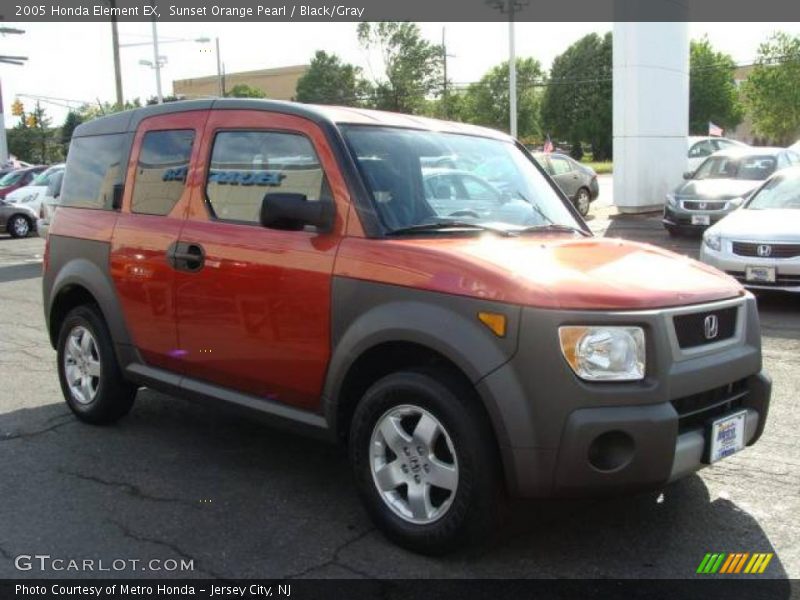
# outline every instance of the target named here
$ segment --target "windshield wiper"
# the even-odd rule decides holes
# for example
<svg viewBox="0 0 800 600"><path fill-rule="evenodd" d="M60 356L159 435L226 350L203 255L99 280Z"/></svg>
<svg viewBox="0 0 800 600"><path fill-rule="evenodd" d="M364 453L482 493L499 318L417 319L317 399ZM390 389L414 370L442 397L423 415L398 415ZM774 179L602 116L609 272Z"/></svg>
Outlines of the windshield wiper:
<svg viewBox="0 0 800 600"><path fill-rule="evenodd" d="M591 237L591 234L582 229L566 225L554 223L547 223L547 224L524 227L524 228L517 230L517 233L523 233L544 231L565 232L578 233L585 237Z"/></svg>
<svg viewBox="0 0 800 600"><path fill-rule="evenodd" d="M424 232L432 232L441 231L449 229L461 229L468 228L478 230L489 231L505 237L512 237L517 235L517 231L497 226L490 225L465 221L449 220L443 220L434 222L417 224L405 227L397 228L389 231L388 235L400 235L409 233Z"/></svg>

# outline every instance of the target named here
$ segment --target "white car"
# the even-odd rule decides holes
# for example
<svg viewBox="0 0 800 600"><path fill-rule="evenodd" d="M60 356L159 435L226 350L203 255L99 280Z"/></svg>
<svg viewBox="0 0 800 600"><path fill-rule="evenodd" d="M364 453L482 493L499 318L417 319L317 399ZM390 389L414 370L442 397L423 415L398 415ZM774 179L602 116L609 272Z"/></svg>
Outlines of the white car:
<svg viewBox="0 0 800 600"><path fill-rule="evenodd" d="M66 165L62 163L50 167L40 173L26 186L21 187L8 194L5 199L7 204L20 206L30 210L35 214L39 213L41 203L44 197L53 176L64 171Z"/></svg>
<svg viewBox="0 0 800 600"><path fill-rule="evenodd" d="M716 267L734 277L748 288L800 292L800 167L793 167L776 173L763 184L748 200L744 205L705 231L700 256L701 261Z"/></svg>
<svg viewBox="0 0 800 600"><path fill-rule="evenodd" d="M691 136L687 138L687 171L694 172L705 159L716 152L734 146L746 147L748 145L738 141L720 137L702 136Z"/></svg>
<svg viewBox="0 0 800 600"><path fill-rule="evenodd" d="M57 172L50 178L50 182L42 196L39 211L37 222L37 232L40 237L46 238L49 232L50 223L56 211L58 200L60 196L64 173L64 168Z"/></svg>

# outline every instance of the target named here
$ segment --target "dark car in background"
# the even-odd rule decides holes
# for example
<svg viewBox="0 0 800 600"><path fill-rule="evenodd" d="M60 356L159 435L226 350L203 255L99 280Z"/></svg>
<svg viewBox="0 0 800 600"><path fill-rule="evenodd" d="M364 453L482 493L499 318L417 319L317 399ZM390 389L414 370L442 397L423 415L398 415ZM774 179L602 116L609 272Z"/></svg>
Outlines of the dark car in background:
<svg viewBox="0 0 800 600"><path fill-rule="evenodd" d="M666 195L663 224L671 236L681 232L702 231L742 205L753 191L775 172L800 163L800 155L784 148L762 147L733 147L720 151L707 158L694 173L688 172L684 174L684 181L672 192Z"/></svg>
<svg viewBox="0 0 800 600"><path fill-rule="evenodd" d="M583 217L589 213L590 204L599 196L599 186L596 172L588 166L579 163L567 155L556 153L535 153L534 157L537 161L555 181L563 192L572 202Z"/></svg>

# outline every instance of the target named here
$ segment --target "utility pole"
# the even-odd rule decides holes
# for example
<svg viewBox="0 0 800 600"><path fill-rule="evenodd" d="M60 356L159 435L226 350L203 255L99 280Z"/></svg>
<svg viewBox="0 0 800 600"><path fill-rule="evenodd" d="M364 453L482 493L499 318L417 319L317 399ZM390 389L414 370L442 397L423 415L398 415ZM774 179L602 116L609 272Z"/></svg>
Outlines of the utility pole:
<svg viewBox="0 0 800 600"><path fill-rule="evenodd" d="M121 109L124 104L120 57L120 52L117 17L113 14L116 7L116 0L108 0L110 8L112 9L111 23L112 41L112 47L115 76L115 81L116 103Z"/></svg>
<svg viewBox="0 0 800 600"><path fill-rule="evenodd" d="M510 134L513 138L517 138L517 94L516 71L515 40L515 24L514 20L515 12L515 0L508 0L509 30L509 106Z"/></svg>
<svg viewBox="0 0 800 600"><path fill-rule="evenodd" d="M215 37L216 51L217 74L218 94L219 97L224 97L225 93L221 59L219 37Z"/></svg>
<svg viewBox="0 0 800 600"><path fill-rule="evenodd" d="M442 27L442 49L443 71L443 91L442 100L443 114L446 120L449 116L448 95L447 59L448 58L446 46L446 28Z"/></svg>
<svg viewBox="0 0 800 600"><path fill-rule="evenodd" d="M7 138L5 124L5 117L3 109L2 92L2 88L0 84L0 164L5 164L9 158L7 142ZM24 65L28 57L18 56L0 56L0 62L15 65ZM26 32L20 29L8 27L0 27L0 34L4 35L9 34L22 34Z"/></svg>
<svg viewBox="0 0 800 600"><path fill-rule="evenodd" d="M153 64L156 76L157 98L158 104L163 104L163 97L161 79L161 65L158 47L158 37L156 19L154 15L152 23L153 60Z"/></svg>

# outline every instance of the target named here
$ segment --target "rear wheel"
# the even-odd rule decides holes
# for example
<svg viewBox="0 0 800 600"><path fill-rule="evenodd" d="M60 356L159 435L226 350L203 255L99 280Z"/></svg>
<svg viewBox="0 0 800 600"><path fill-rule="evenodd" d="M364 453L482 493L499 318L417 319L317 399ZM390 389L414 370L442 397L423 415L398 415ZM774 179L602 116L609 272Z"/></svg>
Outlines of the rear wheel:
<svg viewBox="0 0 800 600"><path fill-rule="evenodd" d="M452 549L460 543L482 541L495 529L503 498L499 463L489 426L470 387L448 371L421 370L393 373L376 382L366 393L356 409L350 435L350 456L360 494L375 523L393 541L411 550L426 554L439 554Z"/></svg>
<svg viewBox="0 0 800 600"><path fill-rule="evenodd" d="M57 346L59 379L66 402L75 415L83 421L94 424L112 423L128 413L132 406L137 388L124 380L115 355L109 330L98 308L90 305L76 307L69 312L61 327Z"/></svg>
<svg viewBox="0 0 800 600"><path fill-rule="evenodd" d="M13 215L8 223L7 229L10 235L14 238L23 238L28 236L33 228L31 222L25 215Z"/></svg>
<svg viewBox="0 0 800 600"><path fill-rule="evenodd" d="M591 199L589 191L585 188L580 188L575 198L575 206L579 213L584 217L588 215L590 209Z"/></svg>

